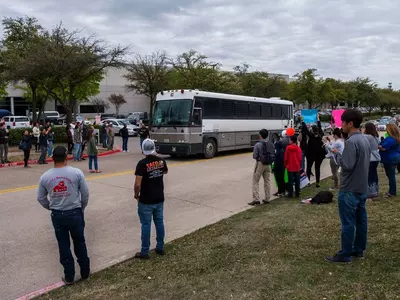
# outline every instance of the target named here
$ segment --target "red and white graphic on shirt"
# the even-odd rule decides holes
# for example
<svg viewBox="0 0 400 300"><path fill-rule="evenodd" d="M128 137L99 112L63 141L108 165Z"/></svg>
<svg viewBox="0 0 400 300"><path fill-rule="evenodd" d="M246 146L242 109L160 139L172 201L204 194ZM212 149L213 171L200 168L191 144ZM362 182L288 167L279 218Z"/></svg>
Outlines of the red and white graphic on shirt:
<svg viewBox="0 0 400 300"><path fill-rule="evenodd" d="M60 181L53 189L53 192L56 193L63 193L68 191L68 190L67 186L66 186L64 181Z"/></svg>

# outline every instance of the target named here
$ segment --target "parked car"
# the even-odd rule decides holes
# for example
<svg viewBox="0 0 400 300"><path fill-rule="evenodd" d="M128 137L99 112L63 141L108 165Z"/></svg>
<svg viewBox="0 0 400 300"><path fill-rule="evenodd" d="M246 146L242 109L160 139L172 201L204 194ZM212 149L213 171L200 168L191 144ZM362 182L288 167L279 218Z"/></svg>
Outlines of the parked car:
<svg viewBox="0 0 400 300"><path fill-rule="evenodd" d="M4 118L7 130L8 129L23 128L27 128L31 127L29 118L25 116L6 116Z"/></svg>
<svg viewBox="0 0 400 300"><path fill-rule="evenodd" d="M381 119L378 124L377 129L379 131L386 131L386 128L387 124L391 123L390 122L390 120L388 119Z"/></svg>
<svg viewBox="0 0 400 300"><path fill-rule="evenodd" d="M103 124L106 123L111 123L113 127L112 128L115 135L119 135L119 131L123 128L126 123L129 135L130 136L136 136L138 135L139 127L134 125L129 124L126 120L122 119L106 119L100 122Z"/></svg>
<svg viewBox="0 0 400 300"><path fill-rule="evenodd" d="M12 113L9 111L4 109L0 109L0 119L6 116L12 116Z"/></svg>
<svg viewBox="0 0 400 300"><path fill-rule="evenodd" d="M40 119L36 120L39 122L45 123L49 122L55 124L61 125L63 124L62 119L57 111L45 111L41 114ZM32 113L31 111L28 115L29 119L32 120ZM38 113L37 114L38 116Z"/></svg>

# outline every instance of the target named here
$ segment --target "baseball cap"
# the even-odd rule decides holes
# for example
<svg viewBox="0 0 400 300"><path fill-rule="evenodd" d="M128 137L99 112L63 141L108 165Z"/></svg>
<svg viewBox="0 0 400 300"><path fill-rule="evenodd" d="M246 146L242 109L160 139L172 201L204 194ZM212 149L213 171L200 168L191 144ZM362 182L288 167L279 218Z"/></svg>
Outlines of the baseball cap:
<svg viewBox="0 0 400 300"><path fill-rule="evenodd" d="M153 140L149 139L145 139L142 144L142 150L144 155L151 155L155 153L155 144Z"/></svg>
<svg viewBox="0 0 400 300"><path fill-rule="evenodd" d="M281 134L283 136L281 137L286 137L287 135L287 134L286 130L283 130Z"/></svg>
<svg viewBox="0 0 400 300"><path fill-rule="evenodd" d="M68 151L64 146L57 146L53 151L53 157L56 157L60 158L65 157L63 158L67 157Z"/></svg>

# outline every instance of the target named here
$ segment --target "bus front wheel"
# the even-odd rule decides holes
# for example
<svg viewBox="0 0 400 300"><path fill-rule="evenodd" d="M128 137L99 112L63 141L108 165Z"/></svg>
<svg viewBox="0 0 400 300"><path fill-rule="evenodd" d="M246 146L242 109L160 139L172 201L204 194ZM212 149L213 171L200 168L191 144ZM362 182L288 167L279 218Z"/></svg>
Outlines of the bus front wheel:
<svg viewBox="0 0 400 300"><path fill-rule="evenodd" d="M216 155L217 149L216 143L213 139L209 139L206 141L204 153L204 157L207 159L211 159L212 158Z"/></svg>

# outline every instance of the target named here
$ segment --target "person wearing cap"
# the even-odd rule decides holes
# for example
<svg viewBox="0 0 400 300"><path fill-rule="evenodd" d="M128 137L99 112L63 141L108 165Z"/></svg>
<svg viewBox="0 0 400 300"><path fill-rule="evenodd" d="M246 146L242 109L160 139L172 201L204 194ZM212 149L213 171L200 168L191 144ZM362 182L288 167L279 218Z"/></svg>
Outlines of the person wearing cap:
<svg viewBox="0 0 400 300"><path fill-rule="evenodd" d="M84 234L85 223L84 218L84 211L88 204L89 196L89 189L83 173L80 169L67 166L67 158L68 150L62 146L57 146L53 152L54 167L43 174L40 178L37 194L37 200L44 208L51 211L51 217L55 233L59 248L60 262L64 268L64 274L63 281L68 285L73 284L75 277L75 266L73 257L70 248L70 235L74 245L74 250L80 269L81 278L84 280L88 278L90 274L90 261L87 253L87 249Z"/></svg>
<svg viewBox="0 0 400 300"><path fill-rule="evenodd" d="M144 259L149 259L151 225L153 217L156 230L156 247L155 252L160 255L164 255L164 238L165 234L163 214L164 206L164 189L163 176L168 173L168 167L164 159L155 155L155 145L153 141L149 139L144 139L142 146L143 154L147 156L138 162L135 173L134 197L138 202L138 213L141 224L141 239L142 243L140 252L136 253L135 258Z"/></svg>

